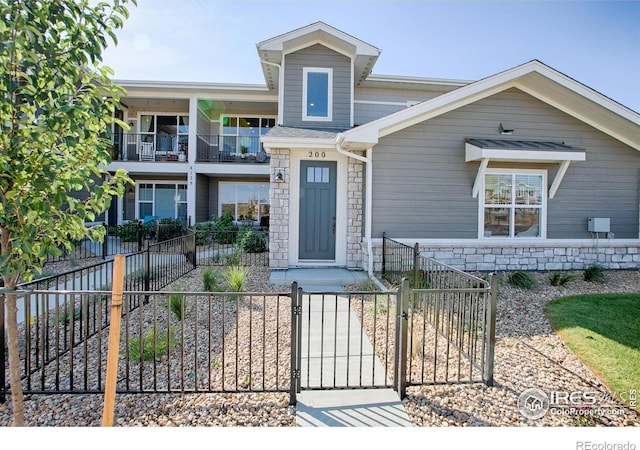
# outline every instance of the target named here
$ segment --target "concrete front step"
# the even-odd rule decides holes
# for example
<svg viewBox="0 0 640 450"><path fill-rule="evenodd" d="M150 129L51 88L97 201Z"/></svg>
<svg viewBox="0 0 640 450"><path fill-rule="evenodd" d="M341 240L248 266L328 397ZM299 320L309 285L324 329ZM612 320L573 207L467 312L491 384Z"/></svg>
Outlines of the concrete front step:
<svg viewBox="0 0 640 450"><path fill-rule="evenodd" d="M275 270L271 270L270 281L271 284L290 286L294 280L305 290L312 292L326 290L341 290L340 287L351 285L360 282L365 281L369 278L366 273L362 271L349 270L344 268L291 268L293 269Z"/></svg>

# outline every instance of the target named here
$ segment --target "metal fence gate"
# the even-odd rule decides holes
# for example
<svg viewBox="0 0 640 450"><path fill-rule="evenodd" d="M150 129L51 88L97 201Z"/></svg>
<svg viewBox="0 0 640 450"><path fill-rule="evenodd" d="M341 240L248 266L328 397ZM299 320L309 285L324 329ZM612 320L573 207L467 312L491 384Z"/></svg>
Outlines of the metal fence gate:
<svg viewBox="0 0 640 450"><path fill-rule="evenodd" d="M379 292L305 292L300 288L291 289L298 294L292 296L292 376L292 398L302 390L368 388L393 388L404 398L406 387L412 385L460 382L478 382L493 383L493 365L495 337L496 278L493 274L488 282L448 268L446 272L435 270L426 275L421 289L413 288L408 278L404 278L398 290ZM458 286L463 275L472 284L464 287Z"/></svg>

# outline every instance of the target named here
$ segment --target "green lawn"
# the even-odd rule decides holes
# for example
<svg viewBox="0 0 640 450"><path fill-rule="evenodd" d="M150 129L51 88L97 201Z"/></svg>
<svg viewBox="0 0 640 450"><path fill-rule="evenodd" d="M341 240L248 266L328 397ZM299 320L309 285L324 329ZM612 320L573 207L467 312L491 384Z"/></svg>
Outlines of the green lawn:
<svg viewBox="0 0 640 450"><path fill-rule="evenodd" d="M564 340L570 349L606 383L612 392L620 394L627 398L630 390L635 390L640 394L640 294L595 294L560 298L549 303L545 309L545 313L554 328ZM640 399L637 399L635 409L640 411Z"/></svg>

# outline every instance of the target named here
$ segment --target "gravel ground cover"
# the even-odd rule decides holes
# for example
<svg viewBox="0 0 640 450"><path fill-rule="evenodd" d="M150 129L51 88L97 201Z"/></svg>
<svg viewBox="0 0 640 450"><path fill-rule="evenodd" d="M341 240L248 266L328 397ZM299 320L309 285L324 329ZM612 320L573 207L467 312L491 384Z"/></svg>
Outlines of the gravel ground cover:
<svg viewBox="0 0 640 450"><path fill-rule="evenodd" d="M607 280L603 283L584 282L581 277L564 287L549 286L546 273L533 273L539 287L532 290L516 288L509 285L504 274L499 277L495 362L495 384L492 388L482 384L466 384L410 387L404 404L415 426L639 426L640 422L637 412L623 406L616 393L609 392L600 379L581 362L578 357L567 348L562 340L554 331L542 311L546 303L558 297L588 293L640 292L640 271L607 271ZM530 420L520 414L517 407L518 396L528 388L539 388L547 393L560 391L569 392L598 392L598 405L604 409L609 405L614 411L603 415L555 414L547 413L542 419Z"/></svg>
<svg viewBox="0 0 640 450"><path fill-rule="evenodd" d="M545 391L594 391L612 395L601 382L564 344L551 328L543 313L543 307L550 300L562 296L593 292L640 292L640 271L615 271L607 273L607 281L603 283L589 283L577 280L565 287L551 287L546 280L547 274L534 274L540 284L534 291L511 287L506 281L506 274L501 275L498 302L495 383L491 388L479 383L410 387L403 403L415 426L567 426L592 425L639 426L640 420L636 412L624 407L616 400L606 400L621 413L600 416L549 415L537 420L526 419L517 410L517 399L521 392L537 386ZM295 408L288 405L288 394L243 392L234 394L145 394L116 396L115 425L123 426L295 426ZM27 397L25 403L27 426L99 426L101 421L102 395L33 395ZM283 292L285 287L268 285L269 270L265 268L253 268L244 291L265 292ZM166 290L201 291L203 268L199 268L171 285ZM0 427L11 424L11 405L9 401L0 406Z"/></svg>

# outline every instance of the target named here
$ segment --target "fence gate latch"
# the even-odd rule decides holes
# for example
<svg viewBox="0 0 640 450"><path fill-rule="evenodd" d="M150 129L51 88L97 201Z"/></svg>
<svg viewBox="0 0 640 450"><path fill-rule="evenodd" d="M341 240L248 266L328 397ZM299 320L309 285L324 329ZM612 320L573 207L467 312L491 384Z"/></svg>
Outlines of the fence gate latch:
<svg viewBox="0 0 640 450"><path fill-rule="evenodd" d="M292 375L294 379L300 379L301 377L301 370L299 369L295 369L292 371Z"/></svg>
<svg viewBox="0 0 640 450"><path fill-rule="evenodd" d="M293 314L298 315L302 315L302 306L293 306Z"/></svg>

